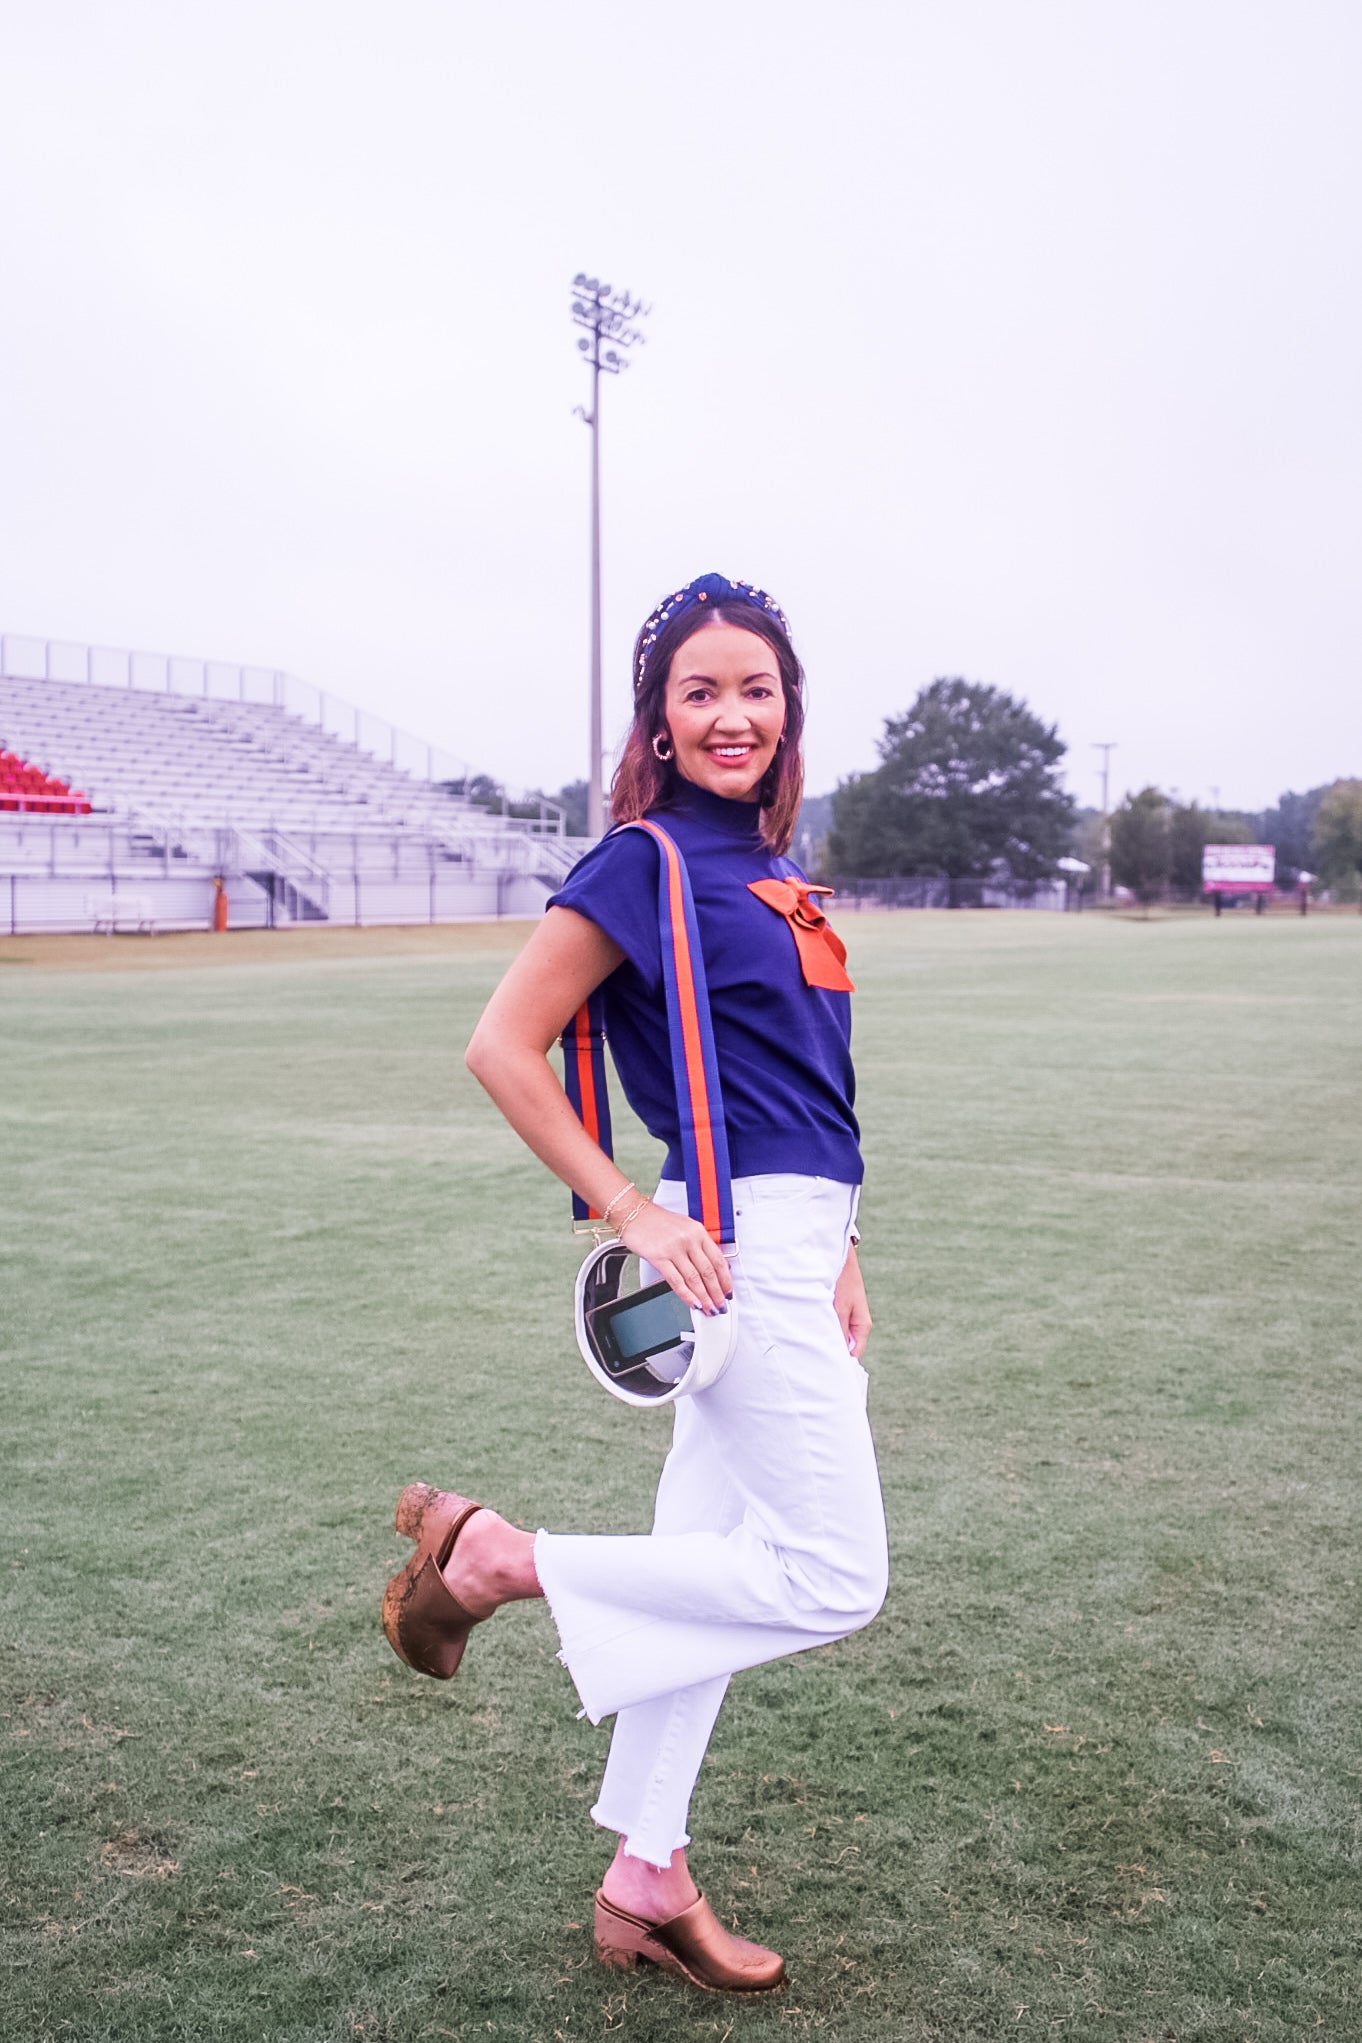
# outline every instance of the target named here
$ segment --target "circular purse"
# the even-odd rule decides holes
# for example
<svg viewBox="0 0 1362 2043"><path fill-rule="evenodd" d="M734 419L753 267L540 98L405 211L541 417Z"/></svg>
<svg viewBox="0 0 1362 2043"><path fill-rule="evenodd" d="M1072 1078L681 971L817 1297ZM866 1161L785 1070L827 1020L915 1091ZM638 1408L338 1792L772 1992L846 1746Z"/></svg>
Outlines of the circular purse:
<svg viewBox="0 0 1362 2043"><path fill-rule="evenodd" d="M709 1315L687 1305L664 1281L635 1289L625 1286L631 1254L617 1238L599 1241L581 1266L576 1283L575 1310L578 1345L590 1371L608 1392L635 1407L663 1404L710 1387L729 1365L735 1347L737 1314L732 1299L719 1314Z"/></svg>

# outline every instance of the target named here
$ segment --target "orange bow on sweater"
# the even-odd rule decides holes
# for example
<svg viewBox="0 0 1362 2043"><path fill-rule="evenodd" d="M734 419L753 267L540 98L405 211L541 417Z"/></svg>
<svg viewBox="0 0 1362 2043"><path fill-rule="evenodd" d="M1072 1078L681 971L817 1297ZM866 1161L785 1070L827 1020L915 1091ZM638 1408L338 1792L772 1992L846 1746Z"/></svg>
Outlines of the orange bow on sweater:
<svg viewBox="0 0 1362 2043"><path fill-rule="evenodd" d="M846 949L829 924L815 896L832 894L833 889L788 879L770 879L747 883L750 891L788 921L796 946L806 985L835 991L854 992L854 986L845 969Z"/></svg>

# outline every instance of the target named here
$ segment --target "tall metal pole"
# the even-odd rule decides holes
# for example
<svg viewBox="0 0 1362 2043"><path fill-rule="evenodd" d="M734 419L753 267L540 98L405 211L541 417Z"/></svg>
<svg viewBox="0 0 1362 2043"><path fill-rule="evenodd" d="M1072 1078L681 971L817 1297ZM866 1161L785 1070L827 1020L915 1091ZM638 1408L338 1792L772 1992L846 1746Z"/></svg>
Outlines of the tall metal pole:
<svg viewBox="0 0 1362 2043"><path fill-rule="evenodd" d="M591 471L590 600L591 647L587 824L589 836L599 839L605 828L603 770L601 538L600 478L600 399L602 371L618 375L628 364L624 351L643 341L644 335L630 322L647 315L651 308L625 291L614 291L611 285L579 273L573 282L571 309L572 321L588 331L577 342L591 369L591 409L576 409L591 430ZM615 344L602 352L602 337Z"/></svg>
<svg viewBox="0 0 1362 2043"><path fill-rule="evenodd" d="M1109 782L1110 752L1115 749L1117 741L1094 742L1093 748L1102 751L1103 761L1101 770L1103 831L1102 838L1103 862L1101 874L1100 898L1109 898L1111 890L1110 855L1110 823Z"/></svg>
<svg viewBox="0 0 1362 2043"><path fill-rule="evenodd" d="M599 840L604 831L602 665L601 521L600 514L600 369L599 326L593 332L591 417L591 473L590 720L587 828L589 837Z"/></svg>

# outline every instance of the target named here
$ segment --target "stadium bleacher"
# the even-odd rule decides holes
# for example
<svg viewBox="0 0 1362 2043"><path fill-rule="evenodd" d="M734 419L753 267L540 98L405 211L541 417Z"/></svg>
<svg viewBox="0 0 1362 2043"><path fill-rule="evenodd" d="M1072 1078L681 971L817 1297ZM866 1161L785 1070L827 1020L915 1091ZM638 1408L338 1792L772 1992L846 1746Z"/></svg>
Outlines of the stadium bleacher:
<svg viewBox="0 0 1362 2043"><path fill-rule="evenodd" d="M449 822L451 809L466 813L467 804L435 788L419 786L407 773L270 704L201 699L86 683L5 677L0 682L0 738L55 773L78 779L94 807L112 813L141 809L186 826L227 823L344 829L373 822L403 827L422 821Z"/></svg>
<svg viewBox="0 0 1362 2043"><path fill-rule="evenodd" d="M148 899L155 927L209 926L218 876L225 879L233 925L310 921L429 921L535 911L582 849L562 835L562 816L547 803L531 818L492 813L467 799L467 775L438 779L435 752L416 745L428 762L424 775L399 766L393 729L329 699L332 715L342 710L355 740L280 702L249 699L243 683L235 694L198 693L4 671L6 640L0 643L0 929L66 929L104 926L101 889ZM366 724L390 742L388 758L356 742Z"/></svg>

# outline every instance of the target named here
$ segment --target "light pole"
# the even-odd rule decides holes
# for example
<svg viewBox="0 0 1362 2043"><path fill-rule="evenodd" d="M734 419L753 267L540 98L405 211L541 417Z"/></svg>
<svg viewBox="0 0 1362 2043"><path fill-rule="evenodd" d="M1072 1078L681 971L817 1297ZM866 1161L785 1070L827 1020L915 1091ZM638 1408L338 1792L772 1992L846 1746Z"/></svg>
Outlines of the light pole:
<svg viewBox="0 0 1362 2043"><path fill-rule="evenodd" d="M1093 742L1093 748L1103 752L1103 763L1101 767L1103 831L1102 840L1103 862L1101 872L1100 897L1105 900L1111 896L1109 778L1110 752L1117 747L1117 741Z"/></svg>
<svg viewBox="0 0 1362 2043"><path fill-rule="evenodd" d="M645 336L632 322L649 314L651 307L606 283L580 273L573 279L571 305L572 321L588 331L577 342L591 369L591 410L576 409L591 431L591 636L590 747L588 786L588 835L598 839L604 830L601 648L600 445L600 381L602 373L619 374L627 365L627 350L642 342Z"/></svg>

